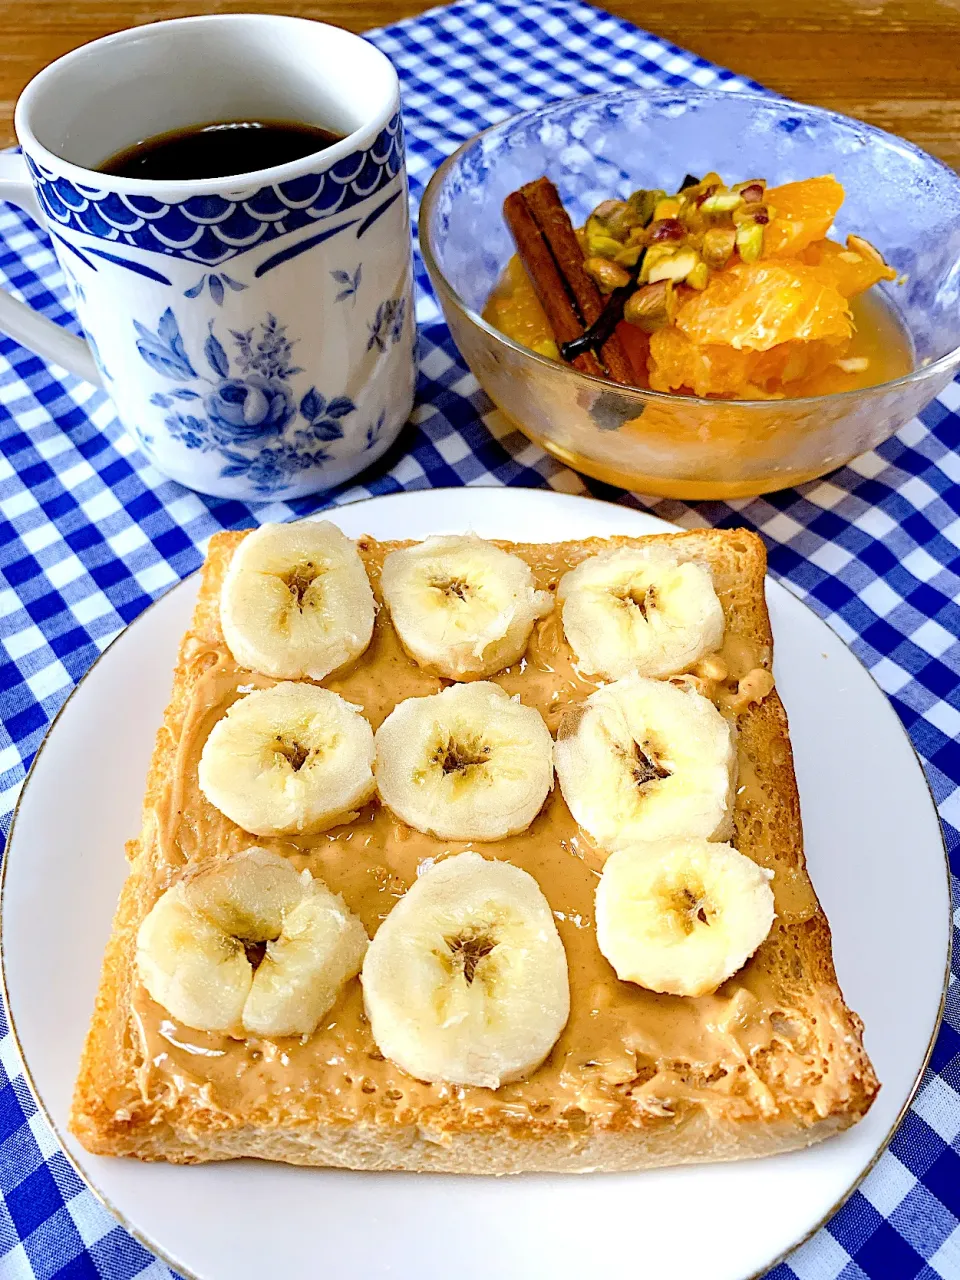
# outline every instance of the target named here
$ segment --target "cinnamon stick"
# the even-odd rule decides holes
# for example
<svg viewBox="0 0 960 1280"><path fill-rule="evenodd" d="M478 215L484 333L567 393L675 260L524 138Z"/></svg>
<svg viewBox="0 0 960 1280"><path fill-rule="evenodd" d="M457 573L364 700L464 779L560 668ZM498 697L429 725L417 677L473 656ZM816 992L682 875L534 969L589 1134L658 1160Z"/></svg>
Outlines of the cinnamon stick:
<svg viewBox="0 0 960 1280"><path fill-rule="evenodd" d="M581 336L584 330L568 294L564 279L538 224L521 192L514 192L504 201L504 216L516 244L519 257L531 281L552 329L558 345L569 342ZM598 357L590 350L575 357L571 363L580 371L598 377L606 376Z"/></svg>
<svg viewBox="0 0 960 1280"><path fill-rule="evenodd" d="M604 299L594 281L584 270L584 255L568 214L561 201L555 185L544 176L520 189L534 219L540 228L560 271L572 293L585 328L593 326L604 310ZM609 376L615 382L636 386L638 379L618 335L611 333L602 344L600 351Z"/></svg>

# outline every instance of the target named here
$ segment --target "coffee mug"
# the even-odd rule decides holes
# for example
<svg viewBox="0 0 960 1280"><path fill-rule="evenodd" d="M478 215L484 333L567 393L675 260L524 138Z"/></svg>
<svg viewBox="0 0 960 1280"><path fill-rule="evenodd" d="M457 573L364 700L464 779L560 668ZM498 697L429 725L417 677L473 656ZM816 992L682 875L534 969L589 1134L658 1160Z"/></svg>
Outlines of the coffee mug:
<svg viewBox="0 0 960 1280"><path fill-rule="evenodd" d="M95 41L58 59L31 81L18 101L14 125L24 154L0 156L0 197L27 210L49 234L87 339L74 336L0 291L0 329L64 368L104 387L125 426L160 472L200 492L248 501L294 498L338 485L374 462L393 442L413 407L415 335L408 206L397 74L388 59L367 41L335 27L292 17L241 14L204 16L146 25ZM233 177L178 181L113 176L96 171L108 158L142 139L219 120L298 120L331 129L341 140L300 160Z"/></svg>

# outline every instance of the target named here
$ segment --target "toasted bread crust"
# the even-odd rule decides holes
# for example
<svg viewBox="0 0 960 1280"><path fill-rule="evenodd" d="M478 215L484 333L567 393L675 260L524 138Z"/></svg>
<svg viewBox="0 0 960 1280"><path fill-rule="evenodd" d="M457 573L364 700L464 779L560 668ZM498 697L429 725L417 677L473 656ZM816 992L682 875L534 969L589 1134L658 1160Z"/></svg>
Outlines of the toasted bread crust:
<svg viewBox="0 0 960 1280"><path fill-rule="evenodd" d="M851 1125L867 1111L879 1086L862 1044L862 1024L843 1001L834 970L829 925L819 905L801 921L778 920L765 953L783 986L796 988L797 1008L804 1008L815 991L819 1016L805 1030L830 1085L828 1106L807 1107L772 1075L765 1086L773 1102L765 1108L740 1107L731 1115L718 1106L679 1108L674 1116L640 1117L630 1123L513 1125L501 1118L491 1123L437 1123L435 1117L399 1116L391 1125L332 1117L321 1099L291 1115L279 1101L266 1098L248 1115L228 1116L187 1093L160 1109L140 1105L141 1047L131 1006L135 983L135 942L138 925L171 878L158 845L157 816L174 766L191 695L191 657L198 643L220 643L218 596L224 570L243 533L225 533L212 540L192 626L181 646L171 700L157 738L148 779L141 836L126 847L132 869L122 892L105 958L96 1006L81 1063L71 1115L71 1129L91 1152L190 1163L250 1156L310 1165L481 1173L508 1173L539 1170L623 1170L769 1154L808 1145ZM808 885L803 854L800 812L785 710L775 690L760 702L745 706L737 719L740 752L764 798L762 817L737 803L735 844L762 863L771 859ZM571 564L614 546L638 546L667 539L683 556L700 558L711 565L729 629L747 637L766 668L772 660L772 638L764 595L765 553L760 539L744 531L704 531L633 538L589 539L562 546ZM531 550L502 541L504 550Z"/></svg>

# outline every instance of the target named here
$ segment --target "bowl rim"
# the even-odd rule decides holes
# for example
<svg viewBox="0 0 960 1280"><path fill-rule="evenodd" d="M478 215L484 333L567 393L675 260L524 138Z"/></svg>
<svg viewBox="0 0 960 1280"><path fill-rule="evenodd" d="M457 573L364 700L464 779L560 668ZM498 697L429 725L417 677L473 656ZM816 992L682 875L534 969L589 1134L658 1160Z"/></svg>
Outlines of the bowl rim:
<svg viewBox="0 0 960 1280"><path fill-rule="evenodd" d="M818 405L841 404L848 398L896 390L937 375L960 361L960 344L935 360L920 365L894 379L863 387L808 396L739 399L707 397L632 387L577 370L571 365L542 355L518 343L490 324L461 297L440 266L431 246L430 219L444 181L460 157L491 134L522 121L546 116L576 103L587 104L629 99L720 101L730 99L749 102L765 109L801 110L872 135L941 170L953 181L960 199L960 175L942 161L907 140L879 128L828 109L769 94L716 89L663 88L631 88L559 98L503 119L470 136L445 158L430 177L420 203L417 228L419 245L430 280L477 328L524 359L542 367L607 391L612 387L629 398L637 397L639 401L705 406L765 407L768 413L772 404L783 403L799 406L801 410L814 410Z"/></svg>

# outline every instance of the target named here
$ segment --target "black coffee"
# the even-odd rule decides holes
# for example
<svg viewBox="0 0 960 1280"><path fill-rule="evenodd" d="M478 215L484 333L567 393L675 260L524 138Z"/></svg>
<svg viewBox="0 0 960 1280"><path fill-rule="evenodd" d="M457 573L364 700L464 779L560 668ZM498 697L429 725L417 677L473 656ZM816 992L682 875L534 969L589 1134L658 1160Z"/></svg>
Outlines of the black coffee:
<svg viewBox="0 0 960 1280"><path fill-rule="evenodd" d="M328 148L344 136L318 126L293 121L273 120L240 120L209 123L163 133L138 142L120 151L97 167L99 171L113 175L151 180L190 180L240 175L296 160Z"/></svg>

